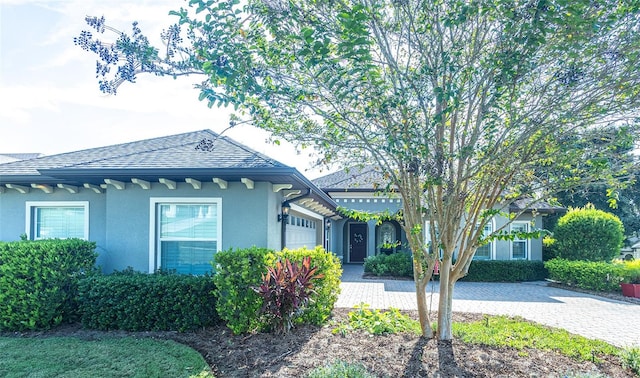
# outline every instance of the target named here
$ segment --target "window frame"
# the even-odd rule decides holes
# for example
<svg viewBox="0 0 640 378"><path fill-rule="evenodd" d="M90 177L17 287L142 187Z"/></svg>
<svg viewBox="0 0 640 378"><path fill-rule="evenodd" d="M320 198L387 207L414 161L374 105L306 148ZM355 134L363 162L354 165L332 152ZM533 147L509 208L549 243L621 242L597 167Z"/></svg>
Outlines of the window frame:
<svg viewBox="0 0 640 378"><path fill-rule="evenodd" d="M514 239L509 243L510 247L510 260L530 260L531 256L530 245L530 239L520 239L514 236ZM523 258L517 257L517 258L513 256L514 250L514 243L524 243L525 256ZM530 228L530 221L513 221L510 225L510 231L513 232L513 225L524 225L524 232L529 232Z"/></svg>
<svg viewBox="0 0 640 378"><path fill-rule="evenodd" d="M198 205L209 205L214 204L217 206L216 229L217 238L215 239L216 245L216 253L222 250L222 197L150 197L149 240L149 273L155 273L161 266L161 254L159 248L160 241L158 229L159 215L158 211L159 205L165 205L178 204L183 205L187 204Z"/></svg>
<svg viewBox="0 0 640 378"><path fill-rule="evenodd" d="M487 244L485 244L485 246L489 245L489 254L490 254L488 258L481 258L477 259L477 249L474 255L473 260L482 261L488 261L495 260L496 258L496 246L495 239ZM490 229L489 233L493 233L495 228L495 220L496 219L492 218L491 219L486 225L485 223L485 227L489 226L491 228ZM483 236L485 236L484 231L483 232Z"/></svg>
<svg viewBox="0 0 640 378"><path fill-rule="evenodd" d="M25 201L25 233L27 236L27 240L45 240L48 238L35 238L36 231L35 218L35 209L47 207L51 208L78 207L83 207L84 211L83 240L89 240L89 201Z"/></svg>

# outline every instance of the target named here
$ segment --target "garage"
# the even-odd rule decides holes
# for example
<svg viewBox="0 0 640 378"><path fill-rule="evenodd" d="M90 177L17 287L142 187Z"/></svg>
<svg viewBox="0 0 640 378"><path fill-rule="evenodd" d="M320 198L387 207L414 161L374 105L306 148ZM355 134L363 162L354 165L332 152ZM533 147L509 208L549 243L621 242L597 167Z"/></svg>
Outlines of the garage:
<svg viewBox="0 0 640 378"><path fill-rule="evenodd" d="M322 244L318 234L318 228L322 221L308 217L307 217L299 213L292 213L289 215L286 227L286 247L290 249L296 249L304 247L311 249L315 248L315 246Z"/></svg>

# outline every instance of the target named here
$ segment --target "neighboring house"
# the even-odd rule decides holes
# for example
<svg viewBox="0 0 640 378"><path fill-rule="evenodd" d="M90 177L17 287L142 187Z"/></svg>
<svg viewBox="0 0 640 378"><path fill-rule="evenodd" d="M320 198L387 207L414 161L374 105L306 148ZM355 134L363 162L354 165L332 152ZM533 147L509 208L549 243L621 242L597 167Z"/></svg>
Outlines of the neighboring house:
<svg viewBox="0 0 640 378"><path fill-rule="evenodd" d="M620 254L619 258L623 260L631 260L640 259L640 242L637 242L630 247L622 248Z"/></svg>
<svg viewBox="0 0 640 378"><path fill-rule="evenodd" d="M329 248L342 258L344 263L362 263L366 257L382 253L388 253L399 250L409 250L406 235L397 221L385 221L378 225L375 221L363 222L351 219L340 219L332 222ZM327 193L339 206L353 210L372 212L389 211L392 215L402 209L402 201L399 197L380 193L384 186L381 175L372 167L364 167L337 172L313 180L314 184ZM495 241L479 248L473 258L487 260L542 260L542 239L517 239L512 241ZM534 228L539 229L543 228L543 216L563 210L546 204L536 205L535 214L530 211L525 212L509 225L507 229L528 231ZM508 222L505 217L495 217L485 228L485 232L489 233L502 227ZM510 212L517 212L526 206L525 201L517 201L510 208ZM399 246L390 248L393 243Z"/></svg>
<svg viewBox="0 0 640 378"><path fill-rule="evenodd" d="M324 245L329 218L339 219L334 201L294 168L282 164L239 143L208 130L189 133L0 164L0 241L18 241L23 233L29 239L76 237L97 242L98 263L106 273L131 267L136 270L152 272L161 269L200 274L211 270L210 260L216 251L255 246L273 248Z"/></svg>

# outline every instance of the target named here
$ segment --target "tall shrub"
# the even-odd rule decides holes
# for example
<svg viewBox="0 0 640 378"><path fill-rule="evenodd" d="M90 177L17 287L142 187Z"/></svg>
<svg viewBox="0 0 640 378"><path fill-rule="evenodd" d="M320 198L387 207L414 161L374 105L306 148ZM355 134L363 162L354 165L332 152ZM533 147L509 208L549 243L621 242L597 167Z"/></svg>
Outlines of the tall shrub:
<svg viewBox="0 0 640 378"><path fill-rule="evenodd" d="M270 325L258 315L263 304L263 300L254 289L261 285L263 275L267 274L268 267L274 267L277 260L283 261L287 259L293 263L302 264L304 257L310 257L312 266L317 267L316 273L322 277L315 280L310 300L302 315L296 318L296 322L322 324L329 318L340 291L340 277L342 273L340 261L333 253L325 251L321 246L311 250L304 248L293 250L286 249L278 252L263 248L254 247L246 249L232 249L216 253L214 260L215 273L214 277L216 301L216 308L220 317L235 334L258 330L265 330Z"/></svg>
<svg viewBox="0 0 640 378"><path fill-rule="evenodd" d="M330 252L319 246L313 249L302 248L293 250L285 249L275 254L281 260L288 259L301 265L305 257L310 257L312 266L317 267L317 274L323 277L314 280L314 292L310 297L310 302L306 307L300 319L301 322L315 324L319 325L325 323L329 318L340 293L340 278L342 273L342 269L340 261L334 253Z"/></svg>
<svg viewBox="0 0 640 378"><path fill-rule="evenodd" d="M216 297L216 308L220 317L235 334L242 333L264 328L264 325L260 321L258 314L262 306L262 299L253 289L262 283L262 275L266 273L267 267L275 264L276 258L272 250L264 248L253 247L246 249L231 249L216 253L214 257L214 267L215 273L213 279L215 284L214 293Z"/></svg>
<svg viewBox="0 0 640 378"><path fill-rule="evenodd" d="M570 260L601 261L610 261L619 255L624 237L624 231L623 224L617 216L607 212L595 209L593 205L589 204L583 208L570 209L568 213L560 218L554 230L554 248L559 258Z"/></svg>
<svg viewBox="0 0 640 378"><path fill-rule="evenodd" d="M79 280L94 273L96 260L95 243L77 239L60 240L21 241L17 242L0 243L0 330L24 330L47 329L64 322L70 322L78 319L78 305L76 299Z"/></svg>
<svg viewBox="0 0 640 378"><path fill-rule="evenodd" d="M277 261L275 267L267 267L267 274L263 276L263 282L259 287L254 289L263 299L263 305L260 312L271 326L271 330L279 334L284 334L289 332L293 326L294 319L303 313L304 309L310 300L310 296L313 294L314 282L323 276L317 274L317 267L312 267L310 257L304 257L302 265L288 260Z"/></svg>

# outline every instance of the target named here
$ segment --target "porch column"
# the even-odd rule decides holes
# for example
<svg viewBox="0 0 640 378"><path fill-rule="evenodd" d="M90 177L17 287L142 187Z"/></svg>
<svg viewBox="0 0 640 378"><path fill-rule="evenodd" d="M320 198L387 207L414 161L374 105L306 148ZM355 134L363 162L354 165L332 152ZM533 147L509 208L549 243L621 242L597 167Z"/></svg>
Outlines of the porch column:
<svg viewBox="0 0 640 378"><path fill-rule="evenodd" d="M368 228L367 254L368 258L370 256L375 256L376 252L376 247L375 243L376 237L376 221L372 220L371 220L367 222Z"/></svg>

